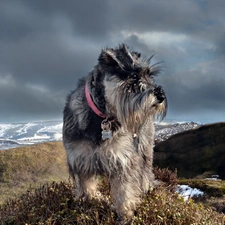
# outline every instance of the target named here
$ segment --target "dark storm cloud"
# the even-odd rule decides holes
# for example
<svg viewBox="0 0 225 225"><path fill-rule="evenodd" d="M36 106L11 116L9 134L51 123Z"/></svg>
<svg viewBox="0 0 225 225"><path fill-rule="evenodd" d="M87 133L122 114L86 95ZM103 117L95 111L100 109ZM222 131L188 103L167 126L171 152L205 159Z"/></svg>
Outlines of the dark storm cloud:
<svg viewBox="0 0 225 225"><path fill-rule="evenodd" d="M62 105L64 102L64 96L62 96L60 92L52 92L48 91L48 89L41 86L30 84L28 83L25 85L18 84L10 75L4 76L6 77L1 77L0 84L0 100L1 104L0 117L2 121L18 122L18 118L14 115L19 115L20 122L32 120L37 120L44 119L42 120L50 119L54 119L53 115L57 112L62 112Z"/></svg>
<svg viewBox="0 0 225 225"><path fill-rule="evenodd" d="M67 0L63 1L59 0L37 0L39 1L31 0L21 0L18 4L24 11L27 10L30 16L37 15L37 19L34 24L32 20L26 22L31 24L31 25L35 24L34 30L41 27L45 29L47 23L47 25L51 22L50 29L54 29L54 23L61 18L67 19L73 30L74 35L78 34L78 36L91 36L92 38L101 36L103 37L108 34L108 30L105 28L108 24L110 9L108 6L108 1L94 0L96 1L88 0L83 1L81 0L73 0L75 1ZM45 22L41 26L41 21ZM39 24L38 19L41 19L40 23ZM58 26L55 24L56 28Z"/></svg>
<svg viewBox="0 0 225 225"><path fill-rule="evenodd" d="M214 115L216 111L224 111L223 95L225 97L224 83L224 66L225 43L224 38L225 18L223 10L225 6L224 0L211 1L207 0L191 1L182 0L160 1L156 0L150 1L145 0L135 1L85 0L64 1L54 0L17 0L13 1L4 0L0 1L0 104L4 108L0 113L0 121L27 120L42 118L61 118L65 95L75 87L78 79L88 73L97 62L97 58L102 47L109 46L114 46L122 42L129 44L132 49L142 52L145 57L155 54L153 62L163 61L163 72L157 79L164 87L168 94L170 109L168 116L175 118L184 115L184 119L207 110Z"/></svg>
<svg viewBox="0 0 225 225"><path fill-rule="evenodd" d="M225 81L225 77L221 71L225 71L225 57L222 57L217 61L205 64L198 65L196 69L187 71L180 74L173 74L168 76L160 77L159 81L165 88L168 95L169 100L170 104L171 115L177 115L172 118L189 118L190 120L195 118L195 120L202 122L204 119L208 121L224 120L224 113L225 107L224 100L225 92L224 87Z"/></svg>
<svg viewBox="0 0 225 225"><path fill-rule="evenodd" d="M66 88L68 84L71 84L71 77L74 76L73 81L77 74L81 74L90 70L91 66L94 62L91 61L91 56L94 54L89 49L76 46L70 46L66 43L66 39L64 45L58 40L53 36L45 35L38 35L32 38L23 39L19 45L11 43L6 46L2 46L4 53L1 57L1 62L3 67L7 67L9 72L14 75L15 73L15 79L19 82L24 82L28 81L40 84L46 84L51 88Z"/></svg>

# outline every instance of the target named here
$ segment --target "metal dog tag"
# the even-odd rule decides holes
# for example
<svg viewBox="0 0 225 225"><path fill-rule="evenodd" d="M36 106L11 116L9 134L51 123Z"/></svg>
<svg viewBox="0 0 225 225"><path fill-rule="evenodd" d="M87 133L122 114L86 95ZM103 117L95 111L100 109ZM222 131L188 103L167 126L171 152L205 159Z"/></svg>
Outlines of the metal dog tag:
<svg viewBox="0 0 225 225"><path fill-rule="evenodd" d="M112 131L110 130L103 130L102 133L102 140L111 139L112 137Z"/></svg>
<svg viewBox="0 0 225 225"><path fill-rule="evenodd" d="M112 138L111 123L108 119L104 119L106 120L103 120L101 124L102 132L102 140L110 139Z"/></svg>

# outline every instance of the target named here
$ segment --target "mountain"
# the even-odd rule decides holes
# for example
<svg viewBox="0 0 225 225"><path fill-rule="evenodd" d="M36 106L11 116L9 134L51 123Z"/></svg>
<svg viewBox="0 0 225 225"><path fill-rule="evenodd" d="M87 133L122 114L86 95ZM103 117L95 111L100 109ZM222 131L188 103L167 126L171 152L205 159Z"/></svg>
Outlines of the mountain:
<svg viewBox="0 0 225 225"><path fill-rule="evenodd" d="M63 125L62 121L51 121L47 122L36 122L24 123L4 124L0 124L0 149L7 149L16 147L20 146L31 145L31 144L47 142L52 141L58 141L62 140L62 125Z"/></svg>
<svg viewBox="0 0 225 225"><path fill-rule="evenodd" d="M4 124L0 124L0 149L8 149L16 147L21 146L52 141L58 141L62 140L62 125L63 125L62 121L49 121L47 122L36 122L24 123ZM155 126L156 131L155 132L155 136L156 142L164 141L174 134L179 133L183 131L188 130L195 128L199 126L199 124L192 122L185 122L181 123L156 123Z"/></svg>
<svg viewBox="0 0 225 225"><path fill-rule="evenodd" d="M209 124L200 126L197 128L178 133L170 137L166 140L160 142L155 145L154 152L154 164L162 168L168 168L172 170L177 169L179 177L192 178L205 173L219 175L220 178L225 179L225 123L217 123L213 124Z"/></svg>
<svg viewBox="0 0 225 225"><path fill-rule="evenodd" d="M24 123L4 124L0 124L0 149L7 149L39 143L47 142L52 141L62 141L62 128L63 124L62 121L49 121L47 122L36 122ZM156 143L163 141L167 139L171 136L177 133L195 128L199 126L199 124L192 122L185 122L181 123L155 123L155 137Z"/></svg>
<svg viewBox="0 0 225 225"><path fill-rule="evenodd" d="M155 139L156 143L158 143L167 139L171 136L181 132L194 129L199 127L200 125L200 124L193 122L179 122L181 123L176 122L174 123L156 123L155 126Z"/></svg>

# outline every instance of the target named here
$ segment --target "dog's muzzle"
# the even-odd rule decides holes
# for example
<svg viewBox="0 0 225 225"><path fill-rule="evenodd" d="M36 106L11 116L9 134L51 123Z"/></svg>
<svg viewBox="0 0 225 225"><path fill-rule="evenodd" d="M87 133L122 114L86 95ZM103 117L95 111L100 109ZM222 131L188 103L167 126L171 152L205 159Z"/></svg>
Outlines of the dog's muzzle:
<svg viewBox="0 0 225 225"><path fill-rule="evenodd" d="M154 90L154 95L158 98L156 99L160 102L158 103L162 103L166 98L165 92L163 90L161 86L157 86Z"/></svg>

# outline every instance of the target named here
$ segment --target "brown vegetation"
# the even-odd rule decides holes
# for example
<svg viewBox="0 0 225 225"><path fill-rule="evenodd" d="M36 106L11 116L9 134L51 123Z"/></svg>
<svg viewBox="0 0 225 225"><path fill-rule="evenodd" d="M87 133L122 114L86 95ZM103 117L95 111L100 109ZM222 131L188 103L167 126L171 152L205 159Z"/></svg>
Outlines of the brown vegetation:
<svg viewBox="0 0 225 225"><path fill-rule="evenodd" d="M48 225L67 224L81 224L112 225L118 223L118 218L112 206L107 179L101 180L100 190L103 194L103 200L94 199L88 202L81 200L74 200L73 189L73 185L68 178L68 174L63 146L60 142L51 142L4 151L0 151L0 198L3 202L0 206L0 218L1 224L11 224L15 225L30 224ZM135 216L128 224L134 224L144 225L148 224L161 225L171 225L202 224L212 225L225 224L225 215L215 211L218 204L214 208L206 207L199 203L197 204L192 201L186 202L178 194L174 193L175 188L178 182L176 169L174 172L167 169L163 169L155 168L154 172L157 179L162 181L160 185L142 197L142 201L136 212ZM192 186L201 188L205 187L204 192L209 192L214 198L213 193L220 193L220 198L224 197L224 182L215 184L216 191L208 188L211 184L201 185L201 182L191 183L190 180L184 180L180 182ZM208 206L213 206L213 204L205 204Z"/></svg>
<svg viewBox="0 0 225 225"><path fill-rule="evenodd" d="M63 146L61 142L48 142L50 143L45 143L17 148L8 150L1 150L0 153L0 204L10 197L16 197L17 195L22 193L31 186L32 187L37 187L41 184L51 181L59 181L68 179L68 174L65 156L65 152Z"/></svg>

